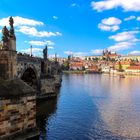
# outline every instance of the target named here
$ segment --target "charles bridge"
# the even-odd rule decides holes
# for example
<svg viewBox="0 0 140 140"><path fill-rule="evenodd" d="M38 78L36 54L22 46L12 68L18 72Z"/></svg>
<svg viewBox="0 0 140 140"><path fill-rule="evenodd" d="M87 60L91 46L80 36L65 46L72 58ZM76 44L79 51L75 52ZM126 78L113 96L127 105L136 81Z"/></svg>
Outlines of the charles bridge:
<svg viewBox="0 0 140 140"><path fill-rule="evenodd" d="M0 140L7 139L26 139L38 135L39 133L38 129L36 125L36 99L46 99L46 97L53 97L57 95L56 91L61 85L61 78L62 76L61 71L61 67L57 61L57 57L53 62L48 60L48 56L47 45L43 52L43 58L40 58L22 54L21 53L17 54L16 47L16 37L14 31L14 21L11 16L9 19L10 30L8 30L6 26L3 27L2 32L2 40L0 46Z"/></svg>

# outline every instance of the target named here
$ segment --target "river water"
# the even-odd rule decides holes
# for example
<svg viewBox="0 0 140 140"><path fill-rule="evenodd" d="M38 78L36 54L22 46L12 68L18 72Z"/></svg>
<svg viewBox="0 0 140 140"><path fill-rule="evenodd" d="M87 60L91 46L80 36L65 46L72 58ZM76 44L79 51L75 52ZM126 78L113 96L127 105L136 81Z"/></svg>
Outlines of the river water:
<svg viewBox="0 0 140 140"><path fill-rule="evenodd" d="M40 136L40 140L102 140L140 140L140 77L136 77L128 76L125 78L119 78L118 76L100 75L96 74L82 75L70 74L72 75L63 75L62 87L59 92L57 99L53 99L48 101L42 101L38 107L39 112L38 113L38 124L40 128L41 132Z"/></svg>

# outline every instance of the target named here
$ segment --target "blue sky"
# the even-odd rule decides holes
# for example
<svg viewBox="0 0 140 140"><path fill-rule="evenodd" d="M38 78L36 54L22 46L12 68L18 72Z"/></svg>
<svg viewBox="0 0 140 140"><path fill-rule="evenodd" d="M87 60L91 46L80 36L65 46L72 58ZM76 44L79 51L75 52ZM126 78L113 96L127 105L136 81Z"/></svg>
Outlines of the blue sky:
<svg viewBox="0 0 140 140"><path fill-rule="evenodd" d="M17 50L23 52L29 53L31 44L33 47L33 51L34 55L38 56L42 56L42 50L46 44L48 45L50 57L57 53L60 57L65 57L69 54L80 55L96 55L101 54L102 50L107 48L112 51L116 51L121 54L140 54L140 14L140 0L88 0L23 0L1 0L0 5L0 30L4 25L8 25L8 17L13 15L15 22L15 31L17 39Z"/></svg>

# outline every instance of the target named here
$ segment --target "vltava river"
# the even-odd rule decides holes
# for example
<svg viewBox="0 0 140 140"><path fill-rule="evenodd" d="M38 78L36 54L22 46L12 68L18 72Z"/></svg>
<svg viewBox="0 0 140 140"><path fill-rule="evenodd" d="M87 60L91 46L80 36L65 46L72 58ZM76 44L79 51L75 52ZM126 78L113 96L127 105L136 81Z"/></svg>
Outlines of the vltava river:
<svg viewBox="0 0 140 140"><path fill-rule="evenodd" d="M57 99L42 102L39 106L39 110L42 110L38 114L38 123L41 130L40 140L102 140L140 140L140 77L135 77L129 76L125 78L114 77L107 75L79 75L73 74L71 75L64 75L61 88Z"/></svg>

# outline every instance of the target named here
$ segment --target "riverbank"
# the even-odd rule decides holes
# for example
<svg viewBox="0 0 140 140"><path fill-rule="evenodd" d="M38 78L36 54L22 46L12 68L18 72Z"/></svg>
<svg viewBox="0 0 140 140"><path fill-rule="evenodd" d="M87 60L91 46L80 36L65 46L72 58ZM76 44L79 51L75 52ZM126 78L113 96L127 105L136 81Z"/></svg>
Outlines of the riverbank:
<svg viewBox="0 0 140 140"><path fill-rule="evenodd" d="M78 71L80 70L73 70L71 71L63 71L63 74L101 74L101 72L91 72L82 70Z"/></svg>
<svg viewBox="0 0 140 140"><path fill-rule="evenodd" d="M114 75L121 75L134 76L140 76L140 73L135 73L121 72L108 73L110 72L106 73L100 72L95 72L81 71L75 70L73 71L63 71L63 74L101 74Z"/></svg>
<svg viewBox="0 0 140 140"><path fill-rule="evenodd" d="M121 75L134 76L140 76L140 73L134 73L122 72L117 72L113 73L107 73L105 74L114 75Z"/></svg>
<svg viewBox="0 0 140 140"><path fill-rule="evenodd" d="M85 71L80 71L76 70L74 71L63 71L64 74L85 74L87 72Z"/></svg>

